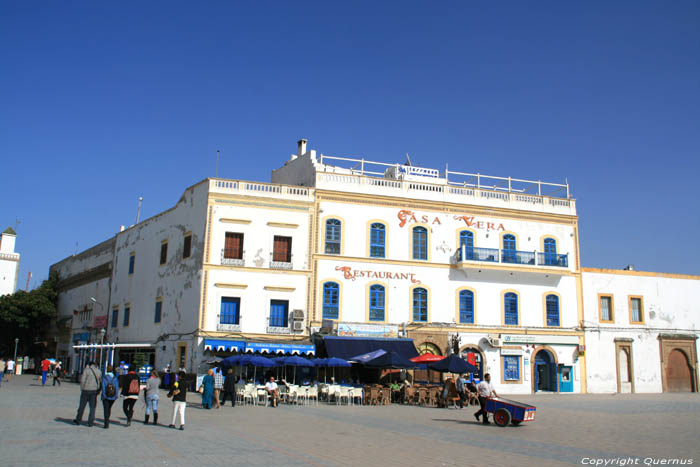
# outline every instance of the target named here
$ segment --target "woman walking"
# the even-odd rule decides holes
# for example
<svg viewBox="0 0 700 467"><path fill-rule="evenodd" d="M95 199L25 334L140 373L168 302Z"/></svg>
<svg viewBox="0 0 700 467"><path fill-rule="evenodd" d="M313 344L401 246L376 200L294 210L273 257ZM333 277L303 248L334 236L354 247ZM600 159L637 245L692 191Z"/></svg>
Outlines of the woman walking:
<svg viewBox="0 0 700 467"><path fill-rule="evenodd" d="M103 376L101 396L103 407L104 428L108 430L110 421L111 410L115 400L119 397L119 378L114 372L112 365L108 365L107 370Z"/></svg>
<svg viewBox="0 0 700 467"><path fill-rule="evenodd" d="M202 407L207 409L211 409L212 405L212 399L214 391L214 383L213 370L209 368L208 374L203 378L202 385L203 390L202 395Z"/></svg>
<svg viewBox="0 0 700 467"><path fill-rule="evenodd" d="M61 384L61 380L63 371L61 366L61 362L59 360L55 365L53 372L53 386L54 386L58 383L59 387Z"/></svg>
<svg viewBox="0 0 700 467"><path fill-rule="evenodd" d="M123 411L127 418L126 426L131 426L131 419L133 418L134 406L139 397L140 389L140 384L138 372L138 367L132 364L127 374L123 378L122 394L125 398L123 402Z"/></svg>
<svg viewBox="0 0 700 467"><path fill-rule="evenodd" d="M168 396L173 398L173 411L171 424L168 426L175 429L175 422L178 412L180 416L180 430L184 430L185 422L186 397L187 389L185 381L185 371L180 371L176 380L173 384L172 388Z"/></svg>
<svg viewBox="0 0 700 467"><path fill-rule="evenodd" d="M153 414L153 424L157 426L158 416L159 389L160 383L160 379L156 370L154 368L151 373L145 389L146 410L144 424L148 424L151 411Z"/></svg>

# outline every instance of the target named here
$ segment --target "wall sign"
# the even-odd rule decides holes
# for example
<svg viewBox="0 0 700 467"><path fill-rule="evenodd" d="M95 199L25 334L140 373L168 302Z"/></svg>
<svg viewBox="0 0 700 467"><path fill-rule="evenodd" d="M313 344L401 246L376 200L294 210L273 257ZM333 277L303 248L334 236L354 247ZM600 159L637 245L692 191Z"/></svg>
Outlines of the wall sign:
<svg viewBox="0 0 700 467"><path fill-rule="evenodd" d="M397 215L399 222L399 227L403 227L409 223L419 223L443 225L438 216L421 215L409 210L400 210ZM505 231L503 223L490 222L478 219L474 216L456 215L452 219L464 222L467 227L490 231L490 230Z"/></svg>
<svg viewBox="0 0 700 467"><path fill-rule="evenodd" d="M354 270L348 266L338 266L334 269L337 271L342 271L344 279L354 280L357 278L377 279L400 280L409 280L413 283L421 283L420 280L416 279L414 273L404 273L388 271L360 270Z"/></svg>
<svg viewBox="0 0 700 467"><path fill-rule="evenodd" d="M378 337L395 337L398 333L398 325L384 325L362 324L354 324L338 323L337 330L339 336L355 336Z"/></svg>
<svg viewBox="0 0 700 467"><path fill-rule="evenodd" d="M535 344L539 343L543 344L547 343L552 344L563 344L578 345L579 341L578 336L554 335L501 335L502 342L505 344L510 343Z"/></svg>

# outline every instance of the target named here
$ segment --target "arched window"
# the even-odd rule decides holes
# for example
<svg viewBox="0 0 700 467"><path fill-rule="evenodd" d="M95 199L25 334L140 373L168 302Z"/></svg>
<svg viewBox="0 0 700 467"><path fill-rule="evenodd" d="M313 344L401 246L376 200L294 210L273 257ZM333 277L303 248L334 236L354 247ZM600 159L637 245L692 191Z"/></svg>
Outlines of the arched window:
<svg viewBox="0 0 700 467"><path fill-rule="evenodd" d="M459 322L462 324L474 324L474 295L472 291L466 290L462 290L459 294Z"/></svg>
<svg viewBox="0 0 700 467"><path fill-rule="evenodd" d="M375 284L370 287L369 310L369 321L385 321L385 288L381 285Z"/></svg>
<svg viewBox="0 0 700 467"><path fill-rule="evenodd" d="M504 295L504 323L507 325L519 325L518 308L518 295L515 293L509 292Z"/></svg>
<svg viewBox="0 0 700 467"><path fill-rule="evenodd" d="M516 251L516 240L514 235L510 234L503 235L503 242L502 261L508 263L513 263L517 262Z"/></svg>
<svg viewBox="0 0 700 467"><path fill-rule="evenodd" d="M386 229L384 224L380 223L372 223L370 227L370 257L383 258L385 257L385 253Z"/></svg>
<svg viewBox="0 0 700 467"><path fill-rule="evenodd" d="M327 282L323 284L323 314L322 312L323 319L339 319L339 285L334 282Z"/></svg>
<svg viewBox="0 0 700 467"><path fill-rule="evenodd" d="M459 250L459 256L460 260L474 260L474 243L473 232L466 230L460 232L459 241L460 241Z"/></svg>
<svg viewBox="0 0 700 467"><path fill-rule="evenodd" d="M418 288L413 289L413 321L418 322L427 322L428 316L428 293L426 289L418 287Z"/></svg>
<svg viewBox="0 0 700 467"><path fill-rule="evenodd" d="M341 221L337 219L329 219L326 221L325 238L325 254L340 254L341 250Z"/></svg>
<svg viewBox="0 0 700 467"><path fill-rule="evenodd" d="M558 296L553 294L546 295L546 316L547 326L560 326L559 298Z"/></svg>
<svg viewBox="0 0 700 467"><path fill-rule="evenodd" d="M413 236L413 259L418 260L428 260L428 233L426 227L418 226L413 228L412 234Z"/></svg>
<svg viewBox="0 0 700 467"><path fill-rule="evenodd" d="M544 252L545 265L557 265L557 249L556 240L553 238L545 238L543 242Z"/></svg>

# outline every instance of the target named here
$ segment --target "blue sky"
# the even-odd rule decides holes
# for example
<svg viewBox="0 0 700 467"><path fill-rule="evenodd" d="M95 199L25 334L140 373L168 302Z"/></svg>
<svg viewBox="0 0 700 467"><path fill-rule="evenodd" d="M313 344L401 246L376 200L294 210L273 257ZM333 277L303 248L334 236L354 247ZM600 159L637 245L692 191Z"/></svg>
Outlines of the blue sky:
<svg viewBox="0 0 700 467"><path fill-rule="evenodd" d="M358 156L386 162L403 162L407 151L415 164L442 169L447 162L452 170L561 182L568 178L578 205L583 266L621 268L630 263L642 270L700 274L700 247L687 239L700 229L697 175L700 164L700 2L631 2L410 2L175 2L45 2L17 0L0 5L0 227L13 226L19 218L17 249L22 256L19 284L23 287L29 270L33 273L32 288L47 276L49 264L100 242L134 221L138 196L144 196L142 220L174 205L186 187L214 174L216 149L221 150L220 177L269 181L270 171L282 165L302 137L309 139L309 146L331 156Z"/></svg>

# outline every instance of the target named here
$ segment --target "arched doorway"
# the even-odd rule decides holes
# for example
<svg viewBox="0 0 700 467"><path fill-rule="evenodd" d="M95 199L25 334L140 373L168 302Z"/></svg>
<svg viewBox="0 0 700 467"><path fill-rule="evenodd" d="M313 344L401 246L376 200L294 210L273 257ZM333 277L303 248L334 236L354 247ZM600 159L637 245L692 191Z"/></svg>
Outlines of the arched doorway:
<svg viewBox="0 0 700 467"><path fill-rule="evenodd" d="M478 347L474 346L468 346L463 348L460 352L460 356L469 363L477 367L478 371L473 375L475 379L479 380L483 379L484 369L484 363L485 361L483 355Z"/></svg>
<svg viewBox="0 0 700 467"><path fill-rule="evenodd" d="M667 359L666 376L667 392L693 392L693 382L691 370L687 356L682 350L676 348L670 352Z"/></svg>
<svg viewBox="0 0 700 467"><path fill-rule="evenodd" d="M557 379L556 370L557 364L556 359L553 353L546 349L543 348L536 351L534 355L533 378L534 392L544 391L551 392L557 392Z"/></svg>
<svg viewBox="0 0 700 467"><path fill-rule="evenodd" d="M439 372L426 370L414 370L414 381L420 382L441 383L441 375ZM423 342L417 346L418 353L421 355L428 353L440 356L444 354L438 346L430 342Z"/></svg>

